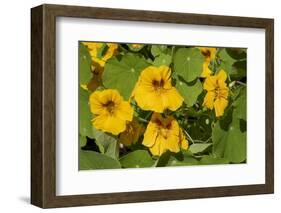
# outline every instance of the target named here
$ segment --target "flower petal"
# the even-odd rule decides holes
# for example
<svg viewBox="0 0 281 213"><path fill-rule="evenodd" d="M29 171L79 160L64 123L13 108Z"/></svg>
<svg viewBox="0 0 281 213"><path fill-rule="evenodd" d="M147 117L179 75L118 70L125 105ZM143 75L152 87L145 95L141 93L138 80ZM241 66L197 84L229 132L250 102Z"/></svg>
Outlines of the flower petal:
<svg viewBox="0 0 281 213"><path fill-rule="evenodd" d="M170 147L169 146L167 139L166 139L162 136L161 135L156 139L156 143L159 143L159 156L160 156L165 153L165 152L169 150Z"/></svg>
<svg viewBox="0 0 281 213"><path fill-rule="evenodd" d="M161 96L162 101L163 105L163 112L166 109L168 109L172 111L176 111L182 104L184 99L182 97L176 89L177 88L172 87L171 89L165 91L165 93L162 93Z"/></svg>
<svg viewBox="0 0 281 213"><path fill-rule="evenodd" d="M220 89L220 97L223 98L227 99L229 94L229 88L227 87L223 89Z"/></svg>
<svg viewBox="0 0 281 213"><path fill-rule="evenodd" d="M161 78L160 80L162 79L164 81L164 85L163 88L166 89L170 89L172 87L171 80L171 69L167 66L163 65L158 68L160 73Z"/></svg>
<svg viewBox="0 0 281 213"><path fill-rule="evenodd" d="M161 155L160 152L161 154L160 150L161 142L160 140L156 138L155 142L149 149L152 154L152 155L156 156L160 156Z"/></svg>
<svg viewBox="0 0 281 213"><path fill-rule="evenodd" d="M144 138L142 144L147 147L151 147L155 144L157 136L158 136L158 133L154 123L149 123L146 130L144 134Z"/></svg>
<svg viewBox="0 0 281 213"><path fill-rule="evenodd" d="M108 89L103 91L104 93L104 97L106 98L106 102L110 100L114 102L116 104L118 104L122 102L123 101L123 97L121 96L117 90L113 89Z"/></svg>
<svg viewBox="0 0 281 213"><path fill-rule="evenodd" d="M119 119L118 118L114 116L110 116L105 114L102 114L97 116L92 120L93 124L96 128L105 132L108 132L114 135L117 135L122 132L126 129L126 121Z"/></svg>
<svg viewBox="0 0 281 213"><path fill-rule="evenodd" d="M101 114L105 112L105 110L103 106L103 103L100 102L100 96L101 92L99 91L95 91L97 92L92 93L89 98L90 105L90 109L93 114Z"/></svg>
<svg viewBox="0 0 281 213"><path fill-rule="evenodd" d="M216 80L217 80L216 76L210 76L206 78L204 82L203 86L205 90L210 91L215 90L216 86Z"/></svg>
<svg viewBox="0 0 281 213"><path fill-rule="evenodd" d="M210 109L213 109L214 105L214 103L215 95L216 95L214 91L209 91L204 98L203 106L205 106Z"/></svg>
<svg viewBox="0 0 281 213"><path fill-rule="evenodd" d="M156 67L150 66L146 68L142 71L142 72L140 76L140 84L144 84L150 86L152 86L152 81L155 80L161 80L161 78L160 74L157 70Z"/></svg>
<svg viewBox="0 0 281 213"><path fill-rule="evenodd" d="M211 75L212 73L212 72L209 68L209 62L207 61L206 60L203 64L203 70L200 77L205 78Z"/></svg>
<svg viewBox="0 0 281 213"><path fill-rule="evenodd" d="M224 111L228 104L228 100L227 100L223 98L219 98L215 100L214 105L216 117L219 117L223 115L224 113Z"/></svg>
<svg viewBox="0 0 281 213"><path fill-rule="evenodd" d="M133 117L133 110L131 106L128 102L122 101L124 102L122 102L116 107L115 111L115 115L119 118L123 120L130 121L132 121Z"/></svg>
<svg viewBox="0 0 281 213"><path fill-rule="evenodd" d="M185 150L187 150L189 146L189 145L187 140L184 136L180 142L181 148Z"/></svg>
<svg viewBox="0 0 281 213"><path fill-rule="evenodd" d="M179 142L179 136L171 135L166 139L166 140L164 144L162 145L166 147L164 148L167 149L171 151L172 152L176 153L180 151Z"/></svg>
<svg viewBox="0 0 281 213"><path fill-rule="evenodd" d="M139 86L135 91L135 99L140 108L141 108L144 110L151 110L157 112L163 112L165 108L164 107L162 103L161 98L159 101L159 94L153 91L150 91L148 87L144 86Z"/></svg>
<svg viewBox="0 0 281 213"><path fill-rule="evenodd" d="M182 129L180 128L179 132L180 146L182 149L187 150L189 146L188 142L184 134Z"/></svg>
<svg viewBox="0 0 281 213"><path fill-rule="evenodd" d="M226 73L222 68L217 75L217 80L223 82L225 82L227 78L227 74Z"/></svg>

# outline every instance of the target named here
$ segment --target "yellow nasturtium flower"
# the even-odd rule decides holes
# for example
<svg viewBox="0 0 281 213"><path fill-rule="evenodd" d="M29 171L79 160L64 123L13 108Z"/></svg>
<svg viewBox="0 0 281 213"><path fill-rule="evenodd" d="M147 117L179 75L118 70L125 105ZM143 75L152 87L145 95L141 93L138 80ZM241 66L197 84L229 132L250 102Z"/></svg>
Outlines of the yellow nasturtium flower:
<svg viewBox="0 0 281 213"><path fill-rule="evenodd" d="M186 150L188 147L188 143L177 121L171 116L164 118L161 114L157 113L153 113L153 114L145 132L144 137L142 144L149 148L150 152L155 156L160 156L168 150L175 153L179 152L181 148Z"/></svg>
<svg viewBox="0 0 281 213"><path fill-rule="evenodd" d="M199 49L205 58L205 61L209 61L210 63L210 61L215 59L216 55L216 53L217 49L215 48L209 48L203 47L199 47Z"/></svg>
<svg viewBox="0 0 281 213"><path fill-rule="evenodd" d="M149 110L161 113L168 109L172 111L177 110L181 106L183 102L183 98L178 92L175 87L172 86L171 79L171 69L167 66L162 66L158 67L150 66L143 70L135 87L132 96L135 100L140 108L144 110Z"/></svg>
<svg viewBox="0 0 281 213"><path fill-rule="evenodd" d="M133 110L129 103L129 102L123 100L123 98L117 90L109 89L101 91L96 91L91 94L89 99L91 112L96 116L92 119L92 123L96 129L113 134L113 135L117 135L122 132L126 130L126 124L128 121L132 121L133 117Z"/></svg>
<svg viewBox="0 0 281 213"><path fill-rule="evenodd" d="M83 42L84 45L88 47L89 51L90 54L93 62L97 63L100 67L104 67L105 63L114 55L118 47L118 44L109 43L103 44L105 43L87 42ZM107 45L107 49L108 48L105 53L101 56L101 58L98 57L98 50L104 46L102 45Z"/></svg>
<svg viewBox="0 0 281 213"><path fill-rule="evenodd" d="M128 123L127 124L126 130L120 134L119 141L121 143L126 146L131 146L131 145L136 143L140 136L143 134L144 130L143 126L138 122L136 118L134 118L133 121L132 121Z"/></svg>
<svg viewBox="0 0 281 213"><path fill-rule="evenodd" d="M211 75L212 73L212 72L209 68L209 66L210 62L216 58L216 53L217 49L215 48L210 48L201 47L197 48L199 49L204 57L203 70L200 77L205 78Z"/></svg>
<svg viewBox="0 0 281 213"><path fill-rule="evenodd" d="M224 70L220 70L218 74L214 76L210 76L206 78L203 86L206 91L207 89L207 93L204 99L203 105L210 109L216 108L215 109L216 118L217 117L221 117L224 113L224 111L228 104L229 88L228 88L226 83L227 75L225 71Z"/></svg>

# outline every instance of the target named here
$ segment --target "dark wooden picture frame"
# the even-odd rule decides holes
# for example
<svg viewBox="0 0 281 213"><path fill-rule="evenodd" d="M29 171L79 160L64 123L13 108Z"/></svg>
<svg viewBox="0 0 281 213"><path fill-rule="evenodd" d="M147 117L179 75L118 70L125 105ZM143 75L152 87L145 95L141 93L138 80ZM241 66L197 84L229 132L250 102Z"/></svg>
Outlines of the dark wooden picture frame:
<svg viewBox="0 0 281 213"><path fill-rule="evenodd" d="M85 7L57 5L42 5L31 9L31 115L31 203L37 206L45 208L90 205L124 203L169 200L214 197L274 193L274 76L274 20L270 19L226 16L206 15L163 12L117 9ZM265 67L266 85L266 114L265 118L266 130L266 134L265 138L266 144L265 154L266 158L265 179L265 184L251 185L211 187L206 188L178 189L151 191L113 193L80 195L56 196L56 70L55 66L56 62L56 17L69 17L103 19L118 20L188 24L218 26L241 27L265 29L266 39Z"/></svg>

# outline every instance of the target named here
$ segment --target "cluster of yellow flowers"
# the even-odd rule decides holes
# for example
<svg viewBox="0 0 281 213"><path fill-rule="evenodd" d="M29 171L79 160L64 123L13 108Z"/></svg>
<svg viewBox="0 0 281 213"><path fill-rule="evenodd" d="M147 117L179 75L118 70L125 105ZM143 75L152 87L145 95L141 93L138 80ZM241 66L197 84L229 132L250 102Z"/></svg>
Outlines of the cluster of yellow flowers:
<svg viewBox="0 0 281 213"><path fill-rule="evenodd" d="M181 107L184 100L177 90L172 84L171 69L167 66L163 65L158 67L150 66L144 69L141 73L129 100L129 101L124 100L117 90L113 89L107 89L100 91L94 91L99 83L106 61L114 55L118 46L115 44L106 44L108 48L105 54L102 58L97 58L97 51L103 43L83 42L89 49L94 64L93 74L97 74L87 86L89 90L93 91L89 99L90 109L94 116L92 123L96 129L116 135L119 135L119 141L126 146L129 146L136 142L142 134L144 135L142 145L148 147L153 156L160 156L168 150L175 153L179 152L181 149L188 150L188 142L183 132L176 119L172 116L165 116L165 110L175 111ZM202 77L206 78L204 84L204 89L207 90L203 105L210 109L215 108L216 117L223 115L225 109L228 104L228 88L225 82L227 77L225 72L222 70L216 75L212 75L212 71L209 68L209 64L216 56L216 48L199 48L205 57L205 61L203 65ZM133 99L141 109L153 112L150 120L145 130L138 122L137 118L134 117L134 111L130 103Z"/></svg>
<svg viewBox="0 0 281 213"><path fill-rule="evenodd" d="M218 73L217 75L212 75L212 71L209 68L210 62L216 58L216 54L217 50L216 48L201 48L203 47L199 48L205 59L203 65L203 70L201 76L201 77L206 78L203 86L207 93L204 99L203 106L204 106L212 110L214 107L215 111L216 117L221 117L224 113L224 111L228 104L229 88L228 88L226 83L225 82L227 79L227 75L225 71L221 69Z"/></svg>
<svg viewBox="0 0 281 213"><path fill-rule="evenodd" d="M146 110L153 111L153 113L144 134L143 145L148 147L151 153L156 156L159 156L168 150L172 152L179 152L180 148L187 149L188 147L188 143L176 119L171 116L165 117L162 113L167 109L174 111L178 109L183 104L183 99L175 88L171 83L171 71L169 67L165 66L156 67L150 66L143 70L135 87L132 94L131 99L135 99L136 102L141 109ZM93 92L90 96L90 107L91 111L95 116L92 121L94 126L98 129L116 135L120 134L120 141L127 146L135 142L143 131L143 129L133 117L133 109L128 101L125 101L121 96L117 90L107 89L106 90Z"/></svg>

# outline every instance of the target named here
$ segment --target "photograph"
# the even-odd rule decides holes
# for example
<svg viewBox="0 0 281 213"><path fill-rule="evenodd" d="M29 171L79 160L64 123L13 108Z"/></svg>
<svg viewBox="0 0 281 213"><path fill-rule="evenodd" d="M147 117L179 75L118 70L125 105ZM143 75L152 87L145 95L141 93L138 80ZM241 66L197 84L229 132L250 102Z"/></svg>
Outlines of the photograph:
<svg viewBox="0 0 281 213"><path fill-rule="evenodd" d="M274 45L275 19L247 13L255 10L245 10L243 15L239 6L239 15L221 13L208 6L209 12L203 13L173 10L169 7L161 11L162 4L156 4L153 10L142 7L104 7L72 5L43 4L31 8L30 31L31 38L30 71L31 144L30 149L30 203L41 208L52 208L161 201L209 198L269 194L273 194L275 188L274 181L274 139L275 135L274 88L275 77L274 72Z"/></svg>
<svg viewBox="0 0 281 213"><path fill-rule="evenodd" d="M216 47L202 46L183 46L167 44L116 43L93 41L78 41L79 73L78 92L79 98L79 170L113 169L128 168L149 168L179 166L192 166L226 164L239 164L247 162L247 117L246 113L247 103L247 48Z"/></svg>

